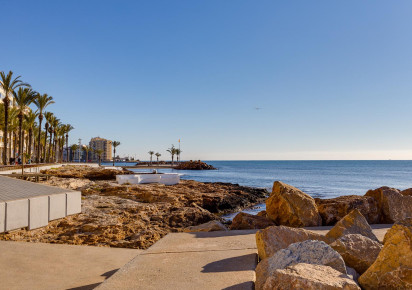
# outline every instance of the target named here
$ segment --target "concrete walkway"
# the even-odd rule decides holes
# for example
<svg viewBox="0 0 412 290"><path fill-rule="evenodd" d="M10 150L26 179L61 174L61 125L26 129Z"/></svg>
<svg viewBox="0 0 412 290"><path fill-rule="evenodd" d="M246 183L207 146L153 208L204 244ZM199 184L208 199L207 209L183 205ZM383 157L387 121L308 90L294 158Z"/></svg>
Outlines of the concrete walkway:
<svg viewBox="0 0 412 290"><path fill-rule="evenodd" d="M0 241L0 289L93 289L129 261L141 252L142 250L112 248L38 243Z"/></svg>

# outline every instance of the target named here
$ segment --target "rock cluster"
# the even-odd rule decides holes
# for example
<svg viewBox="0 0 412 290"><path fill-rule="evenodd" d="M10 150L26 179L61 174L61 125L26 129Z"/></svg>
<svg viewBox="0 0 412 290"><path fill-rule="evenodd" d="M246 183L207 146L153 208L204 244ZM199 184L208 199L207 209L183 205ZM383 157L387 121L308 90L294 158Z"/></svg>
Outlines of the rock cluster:
<svg viewBox="0 0 412 290"><path fill-rule="evenodd" d="M73 178L93 180L116 180L116 175L123 174L133 174L135 173L127 170L123 170L105 169L102 167L78 166L66 165L68 166L63 166L58 168L54 168L43 170L42 169L41 173L46 174L57 177L66 178Z"/></svg>
<svg viewBox="0 0 412 290"><path fill-rule="evenodd" d="M205 163L199 160L198 161L194 161L190 160L190 161L180 163L173 169L186 170L214 170L217 168L215 168L211 165Z"/></svg>
<svg viewBox="0 0 412 290"><path fill-rule="evenodd" d="M275 225L275 223L269 219L263 216L255 215L253 215L241 212L241 213L237 214L233 220L231 226L230 224L230 229L233 230L256 229L262 229Z"/></svg>

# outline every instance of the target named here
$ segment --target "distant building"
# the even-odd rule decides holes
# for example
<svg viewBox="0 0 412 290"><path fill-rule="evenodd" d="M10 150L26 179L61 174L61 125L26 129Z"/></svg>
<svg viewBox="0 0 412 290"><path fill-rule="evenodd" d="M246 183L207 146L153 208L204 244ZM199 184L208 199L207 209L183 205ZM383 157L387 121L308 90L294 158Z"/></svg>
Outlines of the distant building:
<svg viewBox="0 0 412 290"><path fill-rule="evenodd" d="M103 154L101 156L101 160L104 161L112 160L112 141L102 138L98 137L92 138L88 145L95 150L99 149L103 150ZM89 155L89 159L90 159L94 162L98 162L99 158L97 154L93 152Z"/></svg>

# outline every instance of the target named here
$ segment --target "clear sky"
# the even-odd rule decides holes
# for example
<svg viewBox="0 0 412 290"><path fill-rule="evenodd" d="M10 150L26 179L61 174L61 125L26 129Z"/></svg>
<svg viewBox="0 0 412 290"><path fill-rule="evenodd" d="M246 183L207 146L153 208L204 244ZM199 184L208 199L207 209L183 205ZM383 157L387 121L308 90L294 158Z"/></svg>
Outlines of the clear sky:
<svg viewBox="0 0 412 290"><path fill-rule="evenodd" d="M191 0L163 1L0 1L0 23L2 28L0 46L0 71L14 71L38 91L54 96L56 103L50 109L64 122L70 123L76 128L71 135L72 142L79 138L87 141L96 136L122 141L118 150L121 155L128 154L143 160L148 158L147 151L154 150L169 158L165 150L181 138L182 159L226 160L237 159L412 159L412 1L195 1Z"/></svg>

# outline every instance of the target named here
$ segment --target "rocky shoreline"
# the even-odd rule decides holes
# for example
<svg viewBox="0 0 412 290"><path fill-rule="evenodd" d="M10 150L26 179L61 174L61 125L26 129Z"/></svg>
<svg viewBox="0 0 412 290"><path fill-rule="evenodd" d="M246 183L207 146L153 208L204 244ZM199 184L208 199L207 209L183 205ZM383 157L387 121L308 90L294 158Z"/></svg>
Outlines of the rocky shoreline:
<svg viewBox="0 0 412 290"><path fill-rule="evenodd" d="M82 191L82 213L51 222L46 227L30 231L23 229L0 235L0 240L6 240L103 246L146 249L169 232L182 232L186 227L194 226L214 220L224 222L220 215L239 211L264 201L268 194L267 190L247 187L226 183L204 183L191 180L182 180L178 185L168 186L160 184L121 185L113 180L101 180L104 176L112 178L116 174L116 170L84 168L67 166L62 168L48 170L44 173L55 175L43 183L50 185L75 190ZM90 175L95 180L90 180Z"/></svg>

